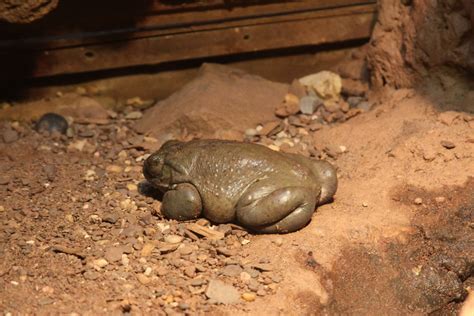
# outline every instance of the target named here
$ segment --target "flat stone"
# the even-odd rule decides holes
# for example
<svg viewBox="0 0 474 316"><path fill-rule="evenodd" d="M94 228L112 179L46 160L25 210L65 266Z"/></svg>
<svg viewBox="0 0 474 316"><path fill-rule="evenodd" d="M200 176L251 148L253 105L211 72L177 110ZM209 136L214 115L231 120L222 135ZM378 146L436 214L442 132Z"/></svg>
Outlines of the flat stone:
<svg viewBox="0 0 474 316"><path fill-rule="evenodd" d="M10 182L10 178L8 176L2 175L4 176L0 176L0 185L6 185Z"/></svg>
<svg viewBox="0 0 474 316"><path fill-rule="evenodd" d="M240 276L240 275L243 271L243 270L239 265L233 264L232 265L228 265L224 267L221 271L221 274L226 276L233 277Z"/></svg>
<svg viewBox="0 0 474 316"><path fill-rule="evenodd" d="M301 98L299 102L299 106L301 113L309 115L311 115L315 112L317 108L323 104L323 100L320 98L316 96L305 96Z"/></svg>
<svg viewBox="0 0 474 316"><path fill-rule="evenodd" d="M206 290L205 294L209 299L214 301L220 304L232 304L239 303L240 299L240 295L237 289L233 286L225 283L219 280L210 280L209 284Z"/></svg>
<svg viewBox="0 0 474 316"><path fill-rule="evenodd" d="M271 121L262 125L262 129L259 132L260 135L263 135L268 136L273 135L283 130L283 126L280 123L280 121Z"/></svg>
<svg viewBox="0 0 474 316"><path fill-rule="evenodd" d="M94 267L98 268L102 268L108 265L109 263L106 259L102 258L98 258L100 259L93 260L93 263Z"/></svg>
<svg viewBox="0 0 474 316"><path fill-rule="evenodd" d="M444 140L439 143L445 148L448 149L452 149L456 147L456 146L453 142Z"/></svg>
<svg viewBox="0 0 474 316"><path fill-rule="evenodd" d="M146 285L150 283L151 283L151 279L146 276L147 275L142 274L138 274L137 277L138 280L141 284Z"/></svg>
<svg viewBox="0 0 474 316"><path fill-rule="evenodd" d="M7 143L12 143L18 140L19 138L18 132L12 129L6 129L3 133L2 137L4 142Z"/></svg>
<svg viewBox="0 0 474 316"><path fill-rule="evenodd" d="M142 257L146 257L150 256L153 251L155 248L156 247L155 244L151 243L146 243L143 247L141 251L141 255Z"/></svg>
<svg viewBox="0 0 474 316"><path fill-rule="evenodd" d="M104 256L107 261L112 262L116 262L121 261L123 252L122 247L111 247L106 250Z"/></svg>
<svg viewBox="0 0 474 316"><path fill-rule="evenodd" d="M143 113L139 111L135 111L128 113L125 117L125 119L134 120L135 120L139 119L143 117Z"/></svg>
<svg viewBox="0 0 474 316"><path fill-rule="evenodd" d="M273 266L269 264L264 263L261 263L257 264L253 264L252 267L257 270L265 272L274 270L273 269Z"/></svg>
<svg viewBox="0 0 474 316"><path fill-rule="evenodd" d="M164 241L168 243L174 244L175 243L181 243L179 242L183 241L184 237L182 236L171 234L173 235L168 235L164 237Z"/></svg>

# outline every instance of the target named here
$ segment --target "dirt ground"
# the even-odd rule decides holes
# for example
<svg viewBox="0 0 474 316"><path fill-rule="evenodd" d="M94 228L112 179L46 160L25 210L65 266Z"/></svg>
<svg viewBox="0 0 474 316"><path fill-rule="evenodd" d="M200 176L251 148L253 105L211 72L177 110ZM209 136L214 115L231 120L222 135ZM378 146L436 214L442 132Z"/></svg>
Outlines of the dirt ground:
<svg viewBox="0 0 474 316"><path fill-rule="evenodd" d="M3 315L65 313L72 315L104 314L220 314L303 315L325 314L456 315L470 288L474 286L474 116L464 112L439 112L433 102L413 89L386 90L373 109L344 121L314 127L308 122L299 124L297 135L289 131L290 138L304 137L314 148L301 153L327 159L338 167L339 187L333 202L318 208L308 226L295 233L283 235L253 235L232 224L214 226L203 220L191 223L180 223L162 218L159 211L160 204L144 181L141 165L151 150L146 145L154 140L136 133L132 127L142 111L128 107L122 112L108 112L109 118L96 123L74 122L66 135L35 132L32 124L7 121L2 123L0 130L0 244L0 311ZM265 138L251 137L252 141L265 143ZM282 145L280 150L293 151L292 147ZM291 130L287 118L285 128Z"/></svg>

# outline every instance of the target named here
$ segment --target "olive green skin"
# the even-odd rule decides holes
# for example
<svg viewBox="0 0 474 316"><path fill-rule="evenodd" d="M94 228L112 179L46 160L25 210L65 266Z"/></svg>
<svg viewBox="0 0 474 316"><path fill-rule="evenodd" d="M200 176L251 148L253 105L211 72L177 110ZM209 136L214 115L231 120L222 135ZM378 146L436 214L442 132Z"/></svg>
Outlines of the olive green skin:
<svg viewBox="0 0 474 316"><path fill-rule="evenodd" d="M168 141L159 150L146 159L143 169L146 179L154 186L163 192L162 213L168 218L180 220L188 220L203 216L215 223L235 222L254 231L264 233L282 233L293 232L308 224L317 205L330 201L337 189L337 178L335 168L327 162L319 160L313 160L300 155L288 154L274 151L262 145L220 140L195 140L188 142Z"/></svg>

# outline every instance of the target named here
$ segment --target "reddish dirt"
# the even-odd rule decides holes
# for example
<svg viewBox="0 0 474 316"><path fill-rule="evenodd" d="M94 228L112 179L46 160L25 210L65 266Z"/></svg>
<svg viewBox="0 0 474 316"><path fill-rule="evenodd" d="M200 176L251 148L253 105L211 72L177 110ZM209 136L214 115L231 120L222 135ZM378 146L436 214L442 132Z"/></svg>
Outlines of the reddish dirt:
<svg viewBox="0 0 474 316"><path fill-rule="evenodd" d="M223 239L211 240L192 233L190 223L179 223L160 218L159 201L138 193L146 191L140 166L149 151L145 145L153 140L137 133L131 128L137 115L131 107L117 114L109 111L110 118L97 124L74 123L67 136L39 134L28 124L9 121L2 123L0 150L0 244L0 309L3 313L148 314L300 314L455 314L473 283L473 191L474 157L474 116L463 112L438 112L434 104L415 90L386 91L372 111L314 130L303 124L307 134L303 139L316 147L316 152L302 148L302 153L322 156L337 165L340 185L334 201L317 209L310 224L299 232L285 235L251 235L236 226L226 225L211 227L204 220L197 223L206 229L214 229L222 233ZM214 279L222 280L242 294L247 293L248 301L238 298L237 304L221 305L204 294ZM265 142L274 140L261 138L253 141Z"/></svg>

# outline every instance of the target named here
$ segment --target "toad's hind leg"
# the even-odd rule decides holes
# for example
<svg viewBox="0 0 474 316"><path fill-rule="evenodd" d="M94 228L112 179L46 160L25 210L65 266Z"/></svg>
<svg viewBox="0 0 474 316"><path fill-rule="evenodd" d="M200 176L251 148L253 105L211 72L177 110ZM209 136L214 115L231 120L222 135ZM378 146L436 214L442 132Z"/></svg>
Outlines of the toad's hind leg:
<svg viewBox="0 0 474 316"><path fill-rule="evenodd" d="M308 188L293 186L276 189L262 184L256 183L246 191L250 192L243 195L236 207L236 218L239 223L246 227L258 232L269 233L285 233L295 231L305 226L310 220L319 197L313 191Z"/></svg>

